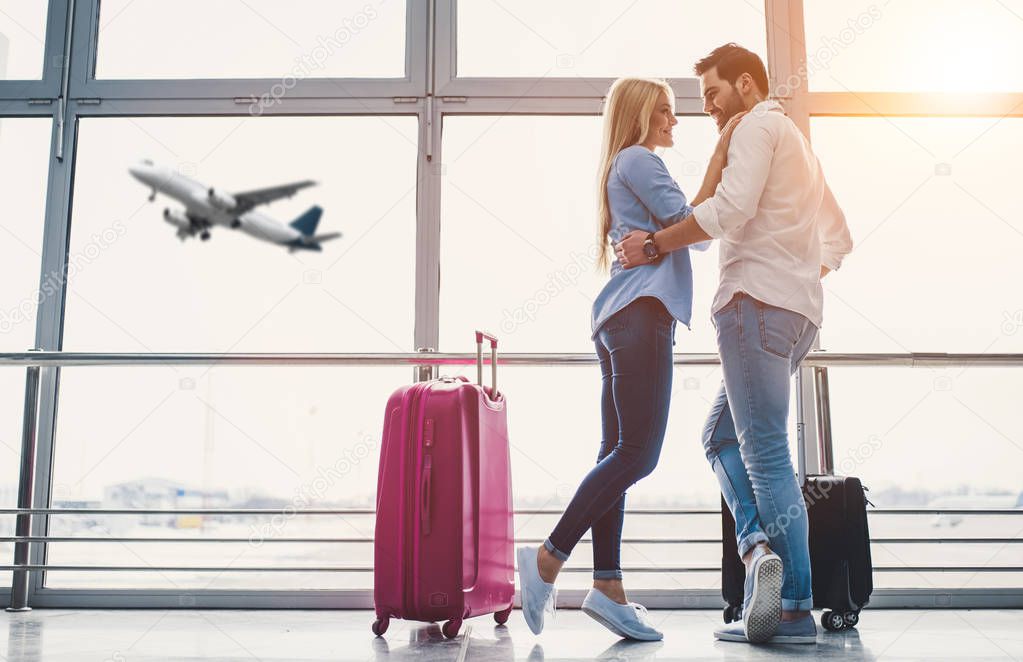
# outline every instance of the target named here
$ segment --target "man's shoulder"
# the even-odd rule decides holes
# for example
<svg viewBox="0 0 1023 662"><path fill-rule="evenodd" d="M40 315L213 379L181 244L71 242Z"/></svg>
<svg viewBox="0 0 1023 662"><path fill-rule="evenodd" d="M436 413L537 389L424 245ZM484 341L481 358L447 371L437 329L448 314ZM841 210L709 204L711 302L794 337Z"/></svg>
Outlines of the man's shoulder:
<svg viewBox="0 0 1023 662"><path fill-rule="evenodd" d="M762 108L758 106L745 115L734 130L733 141L741 141L745 138L751 138L759 134L766 134L774 138L793 129L798 130L794 123L784 112L779 109Z"/></svg>
<svg viewBox="0 0 1023 662"><path fill-rule="evenodd" d="M740 125L781 126L792 122L790 119L779 106L767 106L759 104L750 110L740 123Z"/></svg>

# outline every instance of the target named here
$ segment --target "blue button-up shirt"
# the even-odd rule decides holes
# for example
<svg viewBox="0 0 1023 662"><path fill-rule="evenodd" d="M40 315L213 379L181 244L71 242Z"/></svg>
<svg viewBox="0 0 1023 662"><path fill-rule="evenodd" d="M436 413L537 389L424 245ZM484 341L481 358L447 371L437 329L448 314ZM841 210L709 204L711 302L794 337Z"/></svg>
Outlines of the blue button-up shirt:
<svg viewBox="0 0 1023 662"><path fill-rule="evenodd" d="M692 213L692 207L660 157L642 145L634 145L620 151L613 161L607 185L608 200L612 219L609 239L616 244L631 230L654 232L679 221ZM625 270L616 259L611 266L611 277L596 299L592 308L591 329L593 339L604 321L639 297L652 296L660 300L675 319L690 327L692 306L692 272L689 250L685 248L663 255L657 263ZM709 248L709 241L691 247L701 250Z"/></svg>

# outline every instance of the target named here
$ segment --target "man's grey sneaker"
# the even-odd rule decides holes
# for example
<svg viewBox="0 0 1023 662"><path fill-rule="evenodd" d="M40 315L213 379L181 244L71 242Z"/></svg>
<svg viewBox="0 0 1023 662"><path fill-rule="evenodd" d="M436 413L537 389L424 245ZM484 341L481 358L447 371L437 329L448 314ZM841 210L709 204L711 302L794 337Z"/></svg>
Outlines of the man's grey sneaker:
<svg viewBox="0 0 1023 662"><path fill-rule="evenodd" d="M781 622L778 626L775 635L763 643L772 644L816 644L816 626L812 614L795 621ZM746 636L745 628L741 622L736 622L718 629L714 633L715 638L722 641L741 642L750 643Z"/></svg>
<svg viewBox="0 0 1023 662"><path fill-rule="evenodd" d="M792 644L815 644L817 640L816 636L817 632L813 615L809 614L807 616L793 621L783 621L779 624L775 634L767 643Z"/></svg>
<svg viewBox="0 0 1023 662"><path fill-rule="evenodd" d="M744 586L744 602L742 618L746 639L753 644L766 641L774 635L781 618L781 590L783 579L783 566L781 558L772 552L768 552L765 545L757 545L753 551L753 561L747 573Z"/></svg>
<svg viewBox="0 0 1023 662"><path fill-rule="evenodd" d="M543 581L539 573L538 564L538 546L523 546L516 550L520 589L521 604L523 615L531 631L535 634L539 634L543 631L545 612L549 611L553 613L556 600L556 589L554 585Z"/></svg>

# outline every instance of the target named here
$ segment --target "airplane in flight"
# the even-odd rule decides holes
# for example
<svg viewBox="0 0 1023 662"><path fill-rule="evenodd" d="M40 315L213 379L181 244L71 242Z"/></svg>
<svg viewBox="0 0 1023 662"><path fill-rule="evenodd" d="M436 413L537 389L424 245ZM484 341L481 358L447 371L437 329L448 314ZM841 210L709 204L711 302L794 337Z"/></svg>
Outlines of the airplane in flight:
<svg viewBox="0 0 1023 662"><path fill-rule="evenodd" d="M152 190L148 201L154 201L157 193L161 193L182 204L184 209L165 208L163 214L164 220L177 228L177 236L182 240L198 235L203 242L209 239L211 227L218 225L240 230L257 239L288 247L289 251L301 250L322 251L322 243L341 236L340 232L315 234L323 209L314 205L286 226L254 208L292 195L302 189L314 185L313 181L307 180L284 185L236 193L230 193L204 185L170 168L154 164L152 160L146 159L129 168L130 175Z"/></svg>

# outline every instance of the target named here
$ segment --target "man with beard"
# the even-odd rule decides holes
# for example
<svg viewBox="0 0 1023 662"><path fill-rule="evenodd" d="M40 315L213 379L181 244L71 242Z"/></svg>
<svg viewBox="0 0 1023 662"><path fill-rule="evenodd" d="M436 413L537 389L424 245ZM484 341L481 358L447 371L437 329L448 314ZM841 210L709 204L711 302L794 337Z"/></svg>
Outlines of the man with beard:
<svg viewBox="0 0 1023 662"><path fill-rule="evenodd" d="M631 232L614 248L625 269L644 266L664 254L707 239L720 239L720 283L712 308L724 380L704 429L702 444L735 521L739 553L747 569L742 622L715 631L717 639L742 642L815 643L806 509L791 461L787 431L791 377L814 342L823 317L822 276L838 268L853 246L845 219L826 183L818 161L807 140L776 101L768 99L768 77L763 63L757 55L735 44L724 44L697 63L705 109L721 130L733 115L748 111L735 128L721 181L712 197L697 205L687 218L655 233Z"/></svg>

